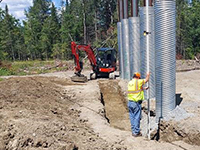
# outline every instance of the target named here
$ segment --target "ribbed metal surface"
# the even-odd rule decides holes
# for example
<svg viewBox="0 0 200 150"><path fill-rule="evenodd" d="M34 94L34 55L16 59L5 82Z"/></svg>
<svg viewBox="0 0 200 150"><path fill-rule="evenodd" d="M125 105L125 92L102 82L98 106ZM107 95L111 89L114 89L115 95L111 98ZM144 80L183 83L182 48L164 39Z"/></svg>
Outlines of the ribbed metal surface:
<svg viewBox="0 0 200 150"><path fill-rule="evenodd" d="M119 13L119 20L120 22L123 18L123 12L124 14L123 9L123 1L121 0L119 0L119 11L118 9Z"/></svg>
<svg viewBox="0 0 200 150"><path fill-rule="evenodd" d="M166 116L166 114L175 108L175 96L176 66L176 58L175 60L176 52L176 48L175 50L176 44L176 9L175 0L156 0L155 3L154 10L155 8L155 29L156 27L155 36L155 44L156 66L155 70L156 74L156 120L158 121L160 116Z"/></svg>
<svg viewBox="0 0 200 150"><path fill-rule="evenodd" d="M134 72L140 72L140 26L139 17L130 17L129 20L129 48L130 64L130 73L131 77L133 76Z"/></svg>
<svg viewBox="0 0 200 150"><path fill-rule="evenodd" d="M154 17L154 9L153 7L149 7L149 31L147 31L152 33L148 35L149 37L149 71L151 72L150 76L149 87L150 94L150 98L155 98L155 42ZM141 76L143 78L145 78L147 73L147 36L144 36L144 31L146 31L146 7L140 7L140 44L141 62L141 68L140 66ZM147 99L147 92L146 90L144 91L145 99Z"/></svg>
<svg viewBox="0 0 200 150"><path fill-rule="evenodd" d="M119 22L117 23L118 37L118 51L119 63L119 67L120 77L123 78L124 78L124 74L123 63L123 55L122 51L123 53L122 46L122 31L121 22Z"/></svg>
<svg viewBox="0 0 200 150"><path fill-rule="evenodd" d="M123 0L123 5L124 15L124 19L127 19L128 17L128 0Z"/></svg>
<svg viewBox="0 0 200 150"><path fill-rule="evenodd" d="M129 34L128 23L128 19L122 19L121 24L122 22L122 45L123 61L123 68L124 76L123 80L124 79L130 80L130 68L129 53Z"/></svg>
<svg viewBox="0 0 200 150"><path fill-rule="evenodd" d="M131 0L131 16L134 17L138 17L138 0Z"/></svg>

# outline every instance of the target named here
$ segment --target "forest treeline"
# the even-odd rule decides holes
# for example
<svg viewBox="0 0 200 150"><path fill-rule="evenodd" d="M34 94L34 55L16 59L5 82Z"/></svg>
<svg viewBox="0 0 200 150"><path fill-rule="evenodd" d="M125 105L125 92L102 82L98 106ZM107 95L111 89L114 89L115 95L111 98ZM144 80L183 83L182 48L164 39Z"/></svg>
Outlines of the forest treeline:
<svg viewBox="0 0 200 150"><path fill-rule="evenodd" d="M0 60L33 60L37 59L42 60L47 60L55 58L62 59L71 59L71 55L70 42L73 40L80 44L90 44L93 48L103 46L118 48L117 43L117 31L116 27L118 19L117 10L117 0L61 0L58 9L51 0L33 0L33 6L30 7L25 11L26 19L22 22L9 14L9 9L6 5L5 10L0 9ZM192 59L200 53L200 4L199 0L193 0L191 4L183 0L176 0L177 4L177 36L176 38L177 42L176 51L179 58Z"/></svg>
<svg viewBox="0 0 200 150"><path fill-rule="evenodd" d="M0 60L25 60L29 59L33 60L38 59L42 60L46 60L54 58L65 59L71 59L71 53L70 44L71 39L80 44L90 44L94 47L102 46L117 47L117 32L115 28L117 20L117 5L116 0L64 0L66 1L61 0L60 7L56 8L54 4L51 0L33 0L33 6L29 7L29 9L25 11L26 19L22 23L18 20L9 14L9 9L6 5L5 11L0 9Z"/></svg>

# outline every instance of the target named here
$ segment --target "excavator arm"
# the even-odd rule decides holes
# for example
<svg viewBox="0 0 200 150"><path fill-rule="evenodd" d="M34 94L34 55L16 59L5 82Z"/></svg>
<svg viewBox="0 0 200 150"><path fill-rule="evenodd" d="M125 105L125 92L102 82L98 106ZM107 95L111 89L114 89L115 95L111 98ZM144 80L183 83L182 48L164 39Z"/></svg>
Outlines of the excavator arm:
<svg viewBox="0 0 200 150"><path fill-rule="evenodd" d="M92 69L94 72L97 68L97 64L95 56L93 50L90 45L75 45L77 44L73 41L72 43L71 41L71 47L72 53L74 57L75 63L75 74L74 78L71 79L74 81L81 82L79 81L81 80L82 82L82 79L84 80L86 77L85 76L81 74L82 68L79 57L79 51L85 51L87 55L89 60L92 67ZM85 81L83 81L83 82L87 82ZM78 81L77 80L78 78Z"/></svg>

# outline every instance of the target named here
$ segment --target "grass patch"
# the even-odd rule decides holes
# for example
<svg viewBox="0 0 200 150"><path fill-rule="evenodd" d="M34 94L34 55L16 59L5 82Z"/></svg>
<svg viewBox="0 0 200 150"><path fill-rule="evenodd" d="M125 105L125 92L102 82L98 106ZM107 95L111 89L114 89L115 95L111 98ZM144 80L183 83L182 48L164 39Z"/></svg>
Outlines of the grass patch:
<svg viewBox="0 0 200 150"><path fill-rule="evenodd" d="M47 61L42 61L36 60L34 61L17 61L10 63L12 62L1 62L0 65L0 76L20 75L28 75L37 74L48 73L53 72L64 71L68 70L70 65L74 66L73 61L53 61L55 60Z"/></svg>
<svg viewBox="0 0 200 150"><path fill-rule="evenodd" d="M4 80L3 78L0 78L0 82Z"/></svg>

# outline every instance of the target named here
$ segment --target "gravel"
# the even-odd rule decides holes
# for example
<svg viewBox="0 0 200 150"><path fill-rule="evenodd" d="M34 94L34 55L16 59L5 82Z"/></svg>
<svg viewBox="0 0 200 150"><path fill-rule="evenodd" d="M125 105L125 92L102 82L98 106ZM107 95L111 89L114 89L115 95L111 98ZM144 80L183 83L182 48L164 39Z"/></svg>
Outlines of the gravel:
<svg viewBox="0 0 200 150"><path fill-rule="evenodd" d="M186 118L194 116L194 114L186 112L184 109L179 106L176 107L176 108L167 114L168 115L164 117L164 120L167 121L172 120L179 121L183 119L187 119Z"/></svg>

